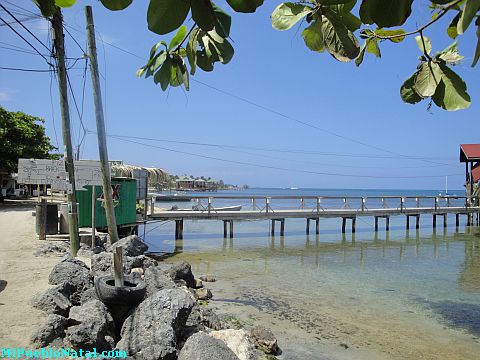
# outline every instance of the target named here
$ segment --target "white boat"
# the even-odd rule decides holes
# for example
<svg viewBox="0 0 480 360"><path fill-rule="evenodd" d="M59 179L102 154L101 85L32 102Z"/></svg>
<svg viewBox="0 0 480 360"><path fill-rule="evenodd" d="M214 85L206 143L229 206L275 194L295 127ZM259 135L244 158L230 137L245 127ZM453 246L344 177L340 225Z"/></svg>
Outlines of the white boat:
<svg viewBox="0 0 480 360"><path fill-rule="evenodd" d="M239 211L242 209L242 205L237 205L239 206L234 206L216 207L212 207L211 210L212 212L225 211ZM208 209L206 208L202 208L197 205L195 205L191 207L193 208L187 209L181 209L176 206L174 206L169 210L176 211L208 211Z"/></svg>

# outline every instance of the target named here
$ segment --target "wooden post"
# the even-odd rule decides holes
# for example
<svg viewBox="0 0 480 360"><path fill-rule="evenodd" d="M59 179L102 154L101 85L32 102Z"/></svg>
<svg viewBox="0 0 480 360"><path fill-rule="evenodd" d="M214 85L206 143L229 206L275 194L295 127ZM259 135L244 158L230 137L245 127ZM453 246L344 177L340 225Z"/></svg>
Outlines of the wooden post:
<svg viewBox="0 0 480 360"><path fill-rule="evenodd" d="M410 226L410 217L408 214L406 217L406 229L409 230Z"/></svg>
<svg viewBox="0 0 480 360"><path fill-rule="evenodd" d="M234 230L233 224L234 224L233 220L230 220L230 238L231 240L234 236L234 232L233 228Z"/></svg>
<svg viewBox="0 0 480 360"><path fill-rule="evenodd" d="M227 238L227 220L223 220L223 226L224 234L224 238Z"/></svg>
<svg viewBox="0 0 480 360"><path fill-rule="evenodd" d="M308 236L310 229L310 220L308 217L306 220L306 233Z"/></svg>
<svg viewBox="0 0 480 360"><path fill-rule="evenodd" d="M283 236L285 235L285 219L281 219L280 224L281 222L280 231L280 235Z"/></svg>
<svg viewBox="0 0 480 360"><path fill-rule="evenodd" d="M40 202L40 207L38 215L39 231L39 240L46 240L46 235L47 215L47 200L43 197Z"/></svg>
<svg viewBox="0 0 480 360"><path fill-rule="evenodd" d="M352 223L352 234L355 234L356 230L356 217L354 217L351 219Z"/></svg>
<svg viewBox="0 0 480 360"><path fill-rule="evenodd" d="M156 196L152 196L151 201L151 206L150 215L153 216L155 211Z"/></svg>
<svg viewBox="0 0 480 360"><path fill-rule="evenodd" d="M67 77L67 72L65 64L65 49L64 44L63 21L61 10L58 7L52 18L53 42L54 43L57 68L57 74L60 98L60 105L62 121L62 137L65 149L65 166L68 173L67 189L69 234L70 242L70 249L72 256L76 256L80 244L78 230L78 216L75 181L75 175L72 144L70 126L70 114L68 100Z"/></svg>
<svg viewBox="0 0 480 360"><path fill-rule="evenodd" d="M390 222L390 217L388 216L384 219L386 219L386 231L389 232Z"/></svg>
<svg viewBox="0 0 480 360"><path fill-rule="evenodd" d="M445 214L447 213L443 214L444 219L443 224L444 228L448 227L447 226L447 214Z"/></svg>
<svg viewBox="0 0 480 360"><path fill-rule="evenodd" d="M120 246L116 248L115 247L115 251L113 255L114 257L114 271L115 287L123 287L124 283L123 280L123 248L124 247Z"/></svg>
<svg viewBox="0 0 480 360"><path fill-rule="evenodd" d="M345 232L346 228L346 218L343 217L342 220L342 234L345 234L346 230Z"/></svg>
<svg viewBox="0 0 480 360"><path fill-rule="evenodd" d="M92 198L91 196L92 202L92 208L91 215L92 215L91 219L92 223L91 232L92 230L91 239L91 247L94 248L95 246L95 241L96 233L95 235L96 230L95 226L96 216L96 186L92 184L91 190L92 188Z"/></svg>
<svg viewBox="0 0 480 360"><path fill-rule="evenodd" d="M436 228L436 214L433 214L433 228Z"/></svg>
<svg viewBox="0 0 480 360"><path fill-rule="evenodd" d="M89 60L93 89L93 93L95 109L96 122L100 161L101 165L106 216L109 237L112 244L118 240L118 234L114 208L111 184L110 167L108 159L107 143L103 109L98 68L95 33L91 6L85 6L85 12L86 16L89 54Z"/></svg>
<svg viewBox="0 0 480 360"><path fill-rule="evenodd" d="M459 215L457 212L455 215L455 220L456 228L460 227L459 226Z"/></svg>
<svg viewBox="0 0 480 360"><path fill-rule="evenodd" d="M375 216L374 227L374 231L377 232L378 232L378 218L379 217Z"/></svg>
<svg viewBox="0 0 480 360"><path fill-rule="evenodd" d="M273 218L271 221L271 235L274 236L275 234L275 221Z"/></svg>
<svg viewBox="0 0 480 360"><path fill-rule="evenodd" d="M420 215L416 215L416 229L418 230L420 226Z"/></svg>
<svg viewBox="0 0 480 360"><path fill-rule="evenodd" d="M319 224L320 218L317 218L316 221L316 235L320 234L319 233Z"/></svg>
<svg viewBox="0 0 480 360"><path fill-rule="evenodd" d="M181 220L180 221L180 239L182 239L183 241L184 236L183 238L184 223L183 219Z"/></svg>

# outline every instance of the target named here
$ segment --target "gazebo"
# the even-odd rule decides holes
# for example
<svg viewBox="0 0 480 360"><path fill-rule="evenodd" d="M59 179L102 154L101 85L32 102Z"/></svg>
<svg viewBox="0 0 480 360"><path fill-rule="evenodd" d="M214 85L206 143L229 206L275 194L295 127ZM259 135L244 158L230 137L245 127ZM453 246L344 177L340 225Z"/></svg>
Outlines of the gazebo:
<svg viewBox="0 0 480 360"><path fill-rule="evenodd" d="M475 184L479 182L480 178L480 144L460 144L460 162L466 164L465 170L466 182L466 188L467 196L473 196L477 195L479 189L478 185L475 190Z"/></svg>

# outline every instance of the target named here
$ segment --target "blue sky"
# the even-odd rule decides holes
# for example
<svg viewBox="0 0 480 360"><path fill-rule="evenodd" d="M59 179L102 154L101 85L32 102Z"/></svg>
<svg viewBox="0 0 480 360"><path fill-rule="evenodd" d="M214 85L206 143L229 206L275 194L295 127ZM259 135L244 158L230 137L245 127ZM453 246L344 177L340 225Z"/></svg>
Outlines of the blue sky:
<svg viewBox="0 0 480 360"><path fill-rule="evenodd" d="M476 40L473 27L459 39L459 49L466 59L454 69L466 80L473 104L466 110L449 113L434 106L429 112L426 101L414 106L402 103L399 94L400 85L417 69L419 51L412 36L400 44L381 43L382 59L377 59L368 54L361 67L337 62L330 55L313 53L305 47L297 27L282 33L272 29L269 16L279 1L268 1L254 14L235 14L221 0L216 3L233 14L232 36L236 54L229 65L217 64L213 73L198 71L192 80L189 93L178 87L164 92L150 80L135 78L135 71L144 64L151 45L162 39L169 40L171 36L159 36L148 31L146 21L147 1L137 1L125 11L109 12L97 1L78 1L77 5L64 11L66 27L82 47L86 48L84 5L91 4L98 33L97 42L108 133L142 139L108 138L109 157L129 164L160 167L174 174L204 175L222 179L227 183L282 187L443 189L447 174L450 188L462 189L464 166L458 162L459 143L479 143L480 95L479 67L470 68ZM0 70L0 103L9 110L22 111L45 119L48 136L62 149L57 83L49 74ZM40 56L12 51L12 45L28 50L28 45L5 26L0 28L0 67L47 69L47 64ZM96 131L90 76L88 72L83 106L83 123L89 131ZM451 14L424 33L431 38L434 51L441 50L451 43L444 30ZM80 108L82 103L84 60L70 61L72 86ZM428 20L427 1L415 1L414 15L404 28L410 30ZM81 157L87 159L98 159L96 135L88 132L81 146ZM0 1L22 19L30 14L10 4L15 4L34 12L39 12L30 0ZM49 35L47 22L33 19L24 23L47 45ZM71 108L74 144L83 136L72 100ZM74 58L83 56L81 50L67 34L67 56ZM43 47L25 32L21 31L39 50ZM203 146L184 143L197 143L223 146ZM2 18L11 20L5 12L0 11ZM135 55L120 51L118 47Z"/></svg>

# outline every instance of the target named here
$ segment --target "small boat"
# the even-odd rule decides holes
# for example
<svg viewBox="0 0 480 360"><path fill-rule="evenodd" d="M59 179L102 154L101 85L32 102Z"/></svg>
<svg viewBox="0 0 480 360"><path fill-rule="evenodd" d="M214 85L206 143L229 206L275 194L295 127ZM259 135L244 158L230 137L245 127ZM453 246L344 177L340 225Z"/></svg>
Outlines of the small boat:
<svg viewBox="0 0 480 360"><path fill-rule="evenodd" d="M236 206L214 207L216 208L212 207L211 210L212 212L225 211L240 211L243 205L240 205ZM209 211L207 210L209 209L200 207L197 205L192 206L192 208L188 209L189 208L185 209L177 208L179 207L175 205L169 210L174 211Z"/></svg>
<svg viewBox="0 0 480 360"><path fill-rule="evenodd" d="M152 197L156 197L156 201L165 202L187 202L192 200L191 196L174 193L175 194L151 194Z"/></svg>

